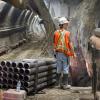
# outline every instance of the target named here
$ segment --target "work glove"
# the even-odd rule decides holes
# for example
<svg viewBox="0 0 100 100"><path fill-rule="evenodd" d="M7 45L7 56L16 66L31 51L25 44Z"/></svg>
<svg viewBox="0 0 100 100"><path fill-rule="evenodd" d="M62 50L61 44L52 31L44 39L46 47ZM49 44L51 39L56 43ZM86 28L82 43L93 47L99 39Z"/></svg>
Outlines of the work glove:
<svg viewBox="0 0 100 100"><path fill-rule="evenodd" d="M56 51L54 49L54 58L56 58Z"/></svg>
<svg viewBox="0 0 100 100"><path fill-rule="evenodd" d="M54 54L54 58L56 58L56 51Z"/></svg>

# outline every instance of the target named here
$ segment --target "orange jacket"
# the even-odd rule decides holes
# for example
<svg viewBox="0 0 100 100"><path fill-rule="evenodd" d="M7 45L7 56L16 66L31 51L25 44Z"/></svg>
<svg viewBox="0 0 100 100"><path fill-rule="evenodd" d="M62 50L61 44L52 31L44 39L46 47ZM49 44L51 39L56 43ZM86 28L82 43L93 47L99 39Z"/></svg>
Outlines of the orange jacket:
<svg viewBox="0 0 100 100"><path fill-rule="evenodd" d="M70 42L70 32L65 30L61 31L62 30L57 30L54 34L54 48L56 51L65 53L67 56L73 56L74 54L72 50L72 48ZM61 35L62 33L63 31L63 36ZM62 43L62 41L63 41L63 42Z"/></svg>

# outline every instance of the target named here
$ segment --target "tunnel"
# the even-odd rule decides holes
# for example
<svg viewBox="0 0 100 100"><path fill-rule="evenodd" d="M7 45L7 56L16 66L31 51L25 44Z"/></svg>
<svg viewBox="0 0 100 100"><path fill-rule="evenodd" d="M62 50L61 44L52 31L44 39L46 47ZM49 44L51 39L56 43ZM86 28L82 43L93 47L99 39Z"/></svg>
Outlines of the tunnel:
<svg viewBox="0 0 100 100"><path fill-rule="evenodd" d="M89 44L90 39L89 38L93 35L94 31L96 28L100 28L100 13L99 8L100 10L100 4L99 0L73 0L40 0L42 1L36 0L0 0L0 61L5 60L27 59L44 58L54 58L53 55L53 36L54 32L59 26L56 18L65 16L69 21L70 23L68 29L71 33L71 40L74 46L74 47L77 57L75 60L71 59L72 63L71 64L70 71L72 79L72 85L75 86L81 86L85 87L87 86L91 86L91 78L90 71L94 60L93 51L90 49ZM96 66L99 67L100 65L100 47L99 50L95 50L96 54L95 52ZM100 38L100 35L98 35L97 38ZM19 69L15 69L16 72ZM18 75L14 76L18 78ZM27 82L26 85L30 85ZM98 88L100 88L100 85L98 85ZM28 80L29 77L26 76ZM22 68L22 72L24 73L23 70ZM98 34L100 33L96 31ZM13 69L10 70L13 71Z"/></svg>

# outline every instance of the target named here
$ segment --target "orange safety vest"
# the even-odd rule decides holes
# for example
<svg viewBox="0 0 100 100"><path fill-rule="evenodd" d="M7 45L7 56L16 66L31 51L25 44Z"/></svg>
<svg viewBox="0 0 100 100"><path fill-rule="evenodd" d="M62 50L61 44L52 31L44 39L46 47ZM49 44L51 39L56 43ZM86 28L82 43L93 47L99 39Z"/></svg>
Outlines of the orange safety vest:
<svg viewBox="0 0 100 100"><path fill-rule="evenodd" d="M73 56L74 54L73 50L72 52L72 47L71 47L69 38L70 34L70 32L65 30L62 31L58 30L54 33L54 47L56 51L61 52L62 52L68 56Z"/></svg>

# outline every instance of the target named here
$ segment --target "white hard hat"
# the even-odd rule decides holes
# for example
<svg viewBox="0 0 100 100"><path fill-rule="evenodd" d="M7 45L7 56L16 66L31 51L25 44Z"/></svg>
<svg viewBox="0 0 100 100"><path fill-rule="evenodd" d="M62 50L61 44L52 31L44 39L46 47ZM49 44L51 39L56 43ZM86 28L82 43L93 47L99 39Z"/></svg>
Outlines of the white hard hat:
<svg viewBox="0 0 100 100"><path fill-rule="evenodd" d="M58 22L59 20L59 24L63 24L68 23L70 22L64 17L60 17L62 18L59 18Z"/></svg>

